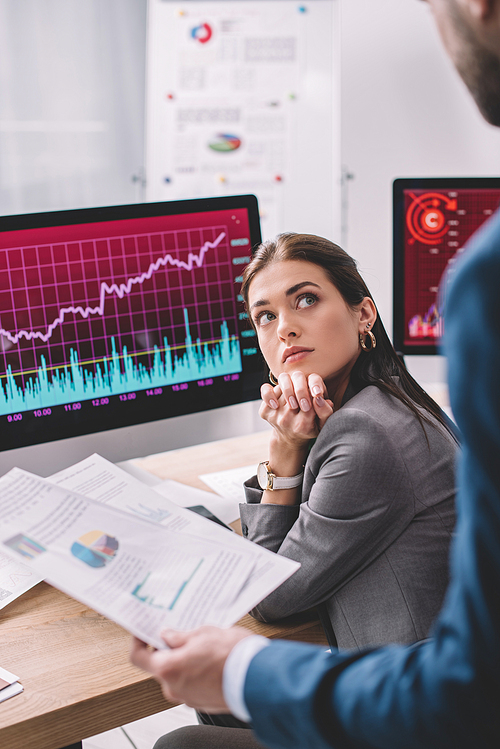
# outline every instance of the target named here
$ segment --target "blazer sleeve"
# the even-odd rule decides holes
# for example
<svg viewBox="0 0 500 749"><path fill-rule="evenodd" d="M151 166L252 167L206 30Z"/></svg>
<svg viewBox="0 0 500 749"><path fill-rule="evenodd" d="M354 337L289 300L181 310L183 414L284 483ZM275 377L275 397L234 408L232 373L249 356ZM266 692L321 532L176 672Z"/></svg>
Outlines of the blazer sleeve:
<svg viewBox="0 0 500 749"><path fill-rule="evenodd" d="M414 501L409 475L397 445L384 426L365 412L350 408L338 412L329 419L319 437L306 467L305 480L311 487L304 502L294 507L260 503L261 491L250 485L247 489L247 504L240 506L243 533L251 540L301 564L300 569L253 610L252 614L263 621L272 621L312 607L322 602L369 564L404 530L414 517Z"/></svg>

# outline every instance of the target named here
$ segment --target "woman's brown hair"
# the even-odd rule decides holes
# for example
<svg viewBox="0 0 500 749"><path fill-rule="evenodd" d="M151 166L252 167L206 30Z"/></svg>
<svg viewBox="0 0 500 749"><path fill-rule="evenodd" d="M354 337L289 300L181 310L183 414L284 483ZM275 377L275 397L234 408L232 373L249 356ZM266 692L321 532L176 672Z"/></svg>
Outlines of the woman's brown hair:
<svg viewBox="0 0 500 749"><path fill-rule="evenodd" d="M349 307L356 308L365 297L373 298L359 272L355 260L337 245L326 239L314 235L290 233L282 233L272 240L265 241L257 248L251 261L244 271L241 293L248 309L248 297L250 284L257 273L269 265L288 260L300 260L309 262L322 267ZM430 414L456 438L446 417L436 402L423 390L409 373L395 351L377 311L377 317L372 329L377 341L375 349L366 351L362 350L351 372L350 382L357 393L368 385L373 385L404 403L415 414L423 428L423 421L433 424L426 414ZM394 376L399 378L399 386L394 380Z"/></svg>

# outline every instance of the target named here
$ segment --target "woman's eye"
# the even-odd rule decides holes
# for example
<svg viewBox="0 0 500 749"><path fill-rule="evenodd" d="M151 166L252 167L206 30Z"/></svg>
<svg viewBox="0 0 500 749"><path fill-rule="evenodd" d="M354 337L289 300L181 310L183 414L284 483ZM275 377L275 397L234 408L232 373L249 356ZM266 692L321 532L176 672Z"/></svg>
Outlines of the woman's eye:
<svg viewBox="0 0 500 749"><path fill-rule="evenodd" d="M276 317L273 313L269 312L262 312L261 314L257 316L256 321L256 325L260 326L264 326L268 324L273 321Z"/></svg>
<svg viewBox="0 0 500 749"><path fill-rule="evenodd" d="M311 306L317 301L317 297L315 295L311 294L306 294L299 298L297 306L299 308L305 308L309 306Z"/></svg>

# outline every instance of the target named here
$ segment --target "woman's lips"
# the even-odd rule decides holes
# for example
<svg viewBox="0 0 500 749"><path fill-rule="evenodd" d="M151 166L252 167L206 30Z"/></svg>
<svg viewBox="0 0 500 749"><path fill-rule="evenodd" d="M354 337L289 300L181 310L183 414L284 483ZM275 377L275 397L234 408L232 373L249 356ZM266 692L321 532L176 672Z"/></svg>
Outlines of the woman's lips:
<svg viewBox="0 0 500 749"><path fill-rule="evenodd" d="M305 358L309 354L313 351L313 349L297 348L286 349L283 355L283 363L292 363L297 362Z"/></svg>

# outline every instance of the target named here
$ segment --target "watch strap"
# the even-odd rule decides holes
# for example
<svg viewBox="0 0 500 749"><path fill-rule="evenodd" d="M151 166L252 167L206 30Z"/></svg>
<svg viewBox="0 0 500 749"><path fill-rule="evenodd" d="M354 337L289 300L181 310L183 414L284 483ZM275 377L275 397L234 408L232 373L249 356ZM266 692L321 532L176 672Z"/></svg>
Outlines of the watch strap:
<svg viewBox="0 0 500 749"><path fill-rule="evenodd" d="M277 477L272 471L269 466L269 461L264 461L259 464L257 473L260 487L264 490L274 491L275 490L294 488L301 485L303 478L303 470L301 473L291 477ZM263 473L261 466L265 468L266 474L266 482L260 480Z"/></svg>

